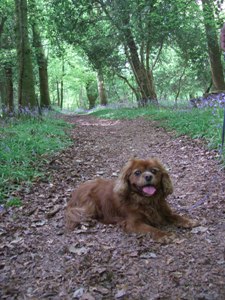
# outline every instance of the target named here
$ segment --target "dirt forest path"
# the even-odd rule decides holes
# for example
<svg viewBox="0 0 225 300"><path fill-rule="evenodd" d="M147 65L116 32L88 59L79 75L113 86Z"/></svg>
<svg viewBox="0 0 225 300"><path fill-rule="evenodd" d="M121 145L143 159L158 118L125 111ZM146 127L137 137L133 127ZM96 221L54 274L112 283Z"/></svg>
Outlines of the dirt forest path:
<svg viewBox="0 0 225 300"><path fill-rule="evenodd" d="M74 142L72 146L53 158L46 166L46 178L30 187L25 187L18 193L24 204L21 208L0 212L1 221L0 238L0 299L75 299L92 300L96 299L167 300L187 300L191 299L206 300L225 300L225 174L212 153L204 148L201 141L193 141L185 137L175 138L174 133L168 133L154 122L141 119L129 121L117 121L101 120L88 116L65 116L64 118L75 125L72 131ZM177 237L172 243L164 245L155 242L147 235L125 233L116 226L107 226L100 224L84 224L73 232L65 232L63 211L71 192L79 183L99 176L109 178L116 177L121 167L133 156L140 158L157 157L168 167L176 191L167 199L173 208L180 212L200 221L200 226L191 230L168 228L167 230L174 231Z"/></svg>

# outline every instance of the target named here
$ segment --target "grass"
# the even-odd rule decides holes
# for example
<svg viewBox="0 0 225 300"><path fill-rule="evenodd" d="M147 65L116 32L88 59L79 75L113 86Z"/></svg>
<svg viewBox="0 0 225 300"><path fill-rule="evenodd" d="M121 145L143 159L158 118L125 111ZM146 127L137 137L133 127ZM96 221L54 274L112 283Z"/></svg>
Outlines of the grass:
<svg viewBox="0 0 225 300"><path fill-rule="evenodd" d="M9 206L19 205L19 199L10 196L11 192L17 189L22 184L26 181L26 185L45 175L41 172L41 167L48 157L66 147L71 143L65 130L70 126L66 122L49 116L41 119L37 118L22 119L14 120L9 123L4 123L2 122L0 130L0 204L3 203L7 202Z"/></svg>
<svg viewBox="0 0 225 300"><path fill-rule="evenodd" d="M19 207L23 204L22 203L21 199L20 199L17 197L13 197L11 198L7 201L5 206L8 207L15 207L13 206Z"/></svg>
<svg viewBox="0 0 225 300"><path fill-rule="evenodd" d="M193 138L204 138L207 143L209 148L212 149L221 150L221 141L223 118L223 109L219 108L190 109L177 110L166 108L159 108L150 106L146 108L120 109L102 109L94 112L91 114L99 118L118 119L133 119L141 116L149 119L159 121L162 126L168 129L176 130L178 136L181 135L187 135Z"/></svg>

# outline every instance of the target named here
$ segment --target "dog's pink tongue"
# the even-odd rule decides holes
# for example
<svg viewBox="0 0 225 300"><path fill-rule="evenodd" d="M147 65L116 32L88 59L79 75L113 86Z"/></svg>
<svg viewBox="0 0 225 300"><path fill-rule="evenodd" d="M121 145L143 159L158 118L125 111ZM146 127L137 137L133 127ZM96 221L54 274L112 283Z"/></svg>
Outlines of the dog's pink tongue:
<svg viewBox="0 0 225 300"><path fill-rule="evenodd" d="M150 196L154 195L155 191L156 193L156 188L152 186L147 186L143 188L143 192L148 195Z"/></svg>

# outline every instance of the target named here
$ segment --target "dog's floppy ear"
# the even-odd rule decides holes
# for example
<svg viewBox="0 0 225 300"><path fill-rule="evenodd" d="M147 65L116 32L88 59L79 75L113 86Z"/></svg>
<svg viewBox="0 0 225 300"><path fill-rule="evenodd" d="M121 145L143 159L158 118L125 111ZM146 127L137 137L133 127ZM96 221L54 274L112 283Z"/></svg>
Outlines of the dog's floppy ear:
<svg viewBox="0 0 225 300"><path fill-rule="evenodd" d="M134 163L134 159L130 159L127 163L122 169L120 174L117 180L114 188L114 192L119 194L123 194L127 192L128 192L129 184L129 176L131 175L133 163Z"/></svg>
<svg viewBox="0 0 225 300"><path fill-rule="evenodd" d="M161 182L161 186L163 193L165 197L173 193L173 185L170 177L167 171L160 161L156 158L153 158L154 161L157 166L158 164L158 166L161 171L162 175Z"/></svg>
<svg viewBox="0 0 225 300"><path fill-rule="evenodd" d="M168 195L173 193L173 185L170 177L167 171L164 168L162 175L162 186L163 192L165 196L169 196Z"/></svg>

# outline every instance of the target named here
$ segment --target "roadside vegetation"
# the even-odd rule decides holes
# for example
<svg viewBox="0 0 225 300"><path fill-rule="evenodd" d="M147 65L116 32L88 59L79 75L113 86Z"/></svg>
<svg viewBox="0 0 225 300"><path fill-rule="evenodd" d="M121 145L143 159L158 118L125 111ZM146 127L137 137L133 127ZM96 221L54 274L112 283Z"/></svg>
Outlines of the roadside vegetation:
<svg viewBox="0 0 225 300"><path fill-rule="evenodd" d="M187 135L194 139L199 138L204 139L207 145L210 149L216 149L222 155L221 142L223 118L223 109L218 107L210 108L209 107L200 109L194 108L196 109L176 109L160 107L149 106L148 108L142 108L104 109L100 109L92 112L92 116L93 115L100 118L117 119L132 119L140 117L144 117L156 121L160 121L160 125L168 129L175 130L177 135ZM225 153L223 149L223 159Z"/></svg>
<svg viewBox="0 0 225 300"><path fill-rule="evenodd" d="M0 204L4 204L7 206L17 206L21 205L20 199L14 195L16 190L24 183L28 185L37 180L45 176L42 171L43 164L48 163L50 156L69 146L71 143L69 136L70 125L52 113L42 117L22 117L1 121L0 136ZM223 109L219 107L191 108L179 108L175 109L171 107L151 106L140 108L114 108L100 107L88 112L87 113L99 118L112 119L133 119L142 117L159 122L159 126L162 126L168 130L173 130L177 136L183 135L187 135L194 139L200 138L204 140L208 149L215 149L221 155L219 156L224 162L225 158L225 152L221 147L221 139L223 119Z"/></svg>
<svg viewBox="0 0 225 300"><path fill-rule="evenodd" d="M32 182L44 176L41 170L41 166L45 163L47 163L52 154L61 150L71 144L66 129L69 129L70 125L60 119L47 115L49 116L40 118L34 117L14 119L7 121L1 121L0 132L0 204L7 202L8 206L12 205L18 206L21 200L15 197L9 195L25 182L28 186Z"/></svg>

